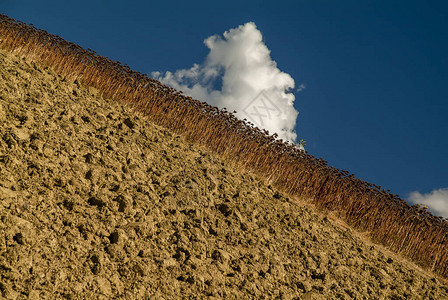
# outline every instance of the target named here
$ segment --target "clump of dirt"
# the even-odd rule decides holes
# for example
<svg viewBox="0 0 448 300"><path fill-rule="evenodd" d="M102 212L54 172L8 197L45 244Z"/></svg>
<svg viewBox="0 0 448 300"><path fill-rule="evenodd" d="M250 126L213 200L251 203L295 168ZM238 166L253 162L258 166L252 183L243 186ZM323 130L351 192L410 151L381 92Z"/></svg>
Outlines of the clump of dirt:
<svg viewBox="0 0 448 300"><path fill-rule="evenodd" d="M48 69L0 50L0 293L6 299L101 298L186 298L190 297L312 299L369 299L448 298L447 288L436 279L362 241L349 230L337 225L333 221L264 184L251 174L237 170L217 156L154 124L123 106L102 98L96 90L83 88L76 82L70 82Z"/></svg>

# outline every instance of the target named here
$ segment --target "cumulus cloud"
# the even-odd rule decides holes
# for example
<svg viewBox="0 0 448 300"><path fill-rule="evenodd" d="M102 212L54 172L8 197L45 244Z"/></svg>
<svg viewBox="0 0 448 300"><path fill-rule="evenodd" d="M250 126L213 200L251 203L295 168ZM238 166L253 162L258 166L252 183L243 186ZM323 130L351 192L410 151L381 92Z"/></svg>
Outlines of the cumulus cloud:
<svg viewBox="0 0 448 300"><path fill-rule="evenodd" d="M210 51L202 64L195 64L189 69L183 69L172 72L153 72L152 76L163 83L181 91L185 94L220 108L225 108L229 111L236 111L236 116L241 119L246 119L261 128L267 129L271 134L277 133L279 138L290 141L295 141L297 137L294 130L298 112L293 106L295 98L292 92L295 84L293 79L290 75L279 70L275 61L271 59L269 50L263 41L262 35L253 22L250 22L224 32L223 36L215 35L207 38L204 42ZM303 89L305 85L300 85L298 91Z"/></svg>
<svg viewBox="0 0 448 300"><path fill-rule="evenodd" d="M408 199L411 203L418 204L422 204L428 207L429 210L435 215L442 216L448 219L448 188L441 188L443 189L438 189L426 194L422 194L417 191L411 192Z"/></svg>

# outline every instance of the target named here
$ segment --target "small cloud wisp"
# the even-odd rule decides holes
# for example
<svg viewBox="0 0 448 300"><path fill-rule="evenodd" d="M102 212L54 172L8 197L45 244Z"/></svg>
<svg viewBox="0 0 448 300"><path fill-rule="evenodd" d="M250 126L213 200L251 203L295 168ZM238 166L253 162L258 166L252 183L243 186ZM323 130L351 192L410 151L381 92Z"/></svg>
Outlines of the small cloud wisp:
<svg viewBox="0 0 448 300"><path fill-rule="evenodd" d="M423 194L417 191L411 192L408 199L411 203L416 204L422 204L428 207L429 210L435 215L444 217L448 219L448 188L440 188L442 189L433 190L431 193Z"/></svg>

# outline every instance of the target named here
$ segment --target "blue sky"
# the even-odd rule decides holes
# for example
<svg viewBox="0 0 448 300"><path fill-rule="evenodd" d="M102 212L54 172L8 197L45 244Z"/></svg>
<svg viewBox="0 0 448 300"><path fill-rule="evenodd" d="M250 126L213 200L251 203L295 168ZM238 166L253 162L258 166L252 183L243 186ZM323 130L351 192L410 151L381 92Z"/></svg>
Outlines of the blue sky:
<svg viewBox="0 0 448 300"><path fill-rule="evenodd" d="M307 149L311 154L326 159L333 166L350 171L360 178L382 186L407 199L411 192L418 191L423 194L448 187L448 3L441 1L363 1L234 1L219 3L204 1L173 2L169 1L106 1L58 1L0 0L0 12L63 37L84 47L93 49L102 55L129 65L135 70L149 74L154 71L173 71L190 68L194 63L202 63L209 52L203 40L249 22L254 22L279 69L292 77L297 88L302 83L307 87L300 92L296 92L294 106L299 113L296 128L298 139L307 140ZM446 199L448 208L448 194L441 190Z"/></svg>

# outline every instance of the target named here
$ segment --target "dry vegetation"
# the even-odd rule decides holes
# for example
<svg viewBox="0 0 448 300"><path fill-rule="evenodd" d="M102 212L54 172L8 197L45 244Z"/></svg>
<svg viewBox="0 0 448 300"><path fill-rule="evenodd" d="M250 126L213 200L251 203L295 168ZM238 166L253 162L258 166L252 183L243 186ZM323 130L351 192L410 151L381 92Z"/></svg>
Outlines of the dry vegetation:
<svg viewBox="0 0 448 300"><path fill-rule="evenodd" d="M158 126L116 101L101 98L97 90L68 81L47 67L0 49L0 299L7 299L217 299L448 299L448 288L434 276L377 245L356 238L352 230L330 214L321 213L265 184L253 174L234 168L233 164L165 128Z"/></svg>
<svg viewBox="0 0 448 300"><path fill-rule="evenodd" d="M97 88L104 97L121 101L128 104L138 111L146 115L155 123L184 135L190 140L206 146L224 157L257 174L269 183L292 195L297 195L311 199L316 206L334 211L356 229L369 232L372 240L383 244L392 250L411 259L420 265L446 278L448 277L448 223L442 217L435 217L425 210L417 206L411 206L397 196L389 193L380 187L356 178L348 172L333 168L324 161L301 151L293 145L280 140L250 123L238 120L230 113L185 96L181 93L127 67L48 33L0 14L0 47L12 52L47 65L70 80L76 80L86 86Z"/></svg>

